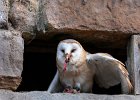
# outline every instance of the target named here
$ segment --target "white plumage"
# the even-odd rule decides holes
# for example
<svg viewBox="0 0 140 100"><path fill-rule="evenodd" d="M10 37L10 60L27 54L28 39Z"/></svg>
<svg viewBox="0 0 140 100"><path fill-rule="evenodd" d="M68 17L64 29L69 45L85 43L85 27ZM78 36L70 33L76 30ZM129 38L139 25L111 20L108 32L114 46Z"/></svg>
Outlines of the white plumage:
<svg viewBox="0 0 140 100"><path fill-rule="evenodd" d="M123 93L127 94L132 92L133 87L130 82L128 75L129 75L126 69L124 64L118 60L114 58L110 55L106 53L101 53L91 54L85 51L79 42L75 40L71 39L66 39L68 40L64 40L59 43L57 49L56 61L57 65L57 72L53 80L48 89L48 92L59 92L61 91L74 93L74 90L76 90L76 92L81 92L88 93L92 92L92 88L95 80L99 87L106 88L106 89L112 86L114 86L120 83L121 83L121 85L122 93Z"/></svg>

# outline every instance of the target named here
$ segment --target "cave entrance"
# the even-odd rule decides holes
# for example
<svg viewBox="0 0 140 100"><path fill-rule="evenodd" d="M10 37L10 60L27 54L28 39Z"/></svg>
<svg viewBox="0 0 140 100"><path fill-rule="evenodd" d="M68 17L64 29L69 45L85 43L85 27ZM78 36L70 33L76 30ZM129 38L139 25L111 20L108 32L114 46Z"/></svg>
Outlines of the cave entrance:
<svg viewBox="0 0 140 100"><path fill-rule="evenodd" d="M30 44L26 45L25 44L24 59L24 64L22 76L22 81L17 91L46 91L52 80L56 72L56 51L57 45L61 39L62 40L68 38L72 38L77 40L81 43L85 50L91 53L93 53L102 52L111 54L112 56L118 59L124 63L127 59L126 45L122 48L116 48L108 46L111 43L106 42L101 43L100 41L94 42L95 43L85 42L85 41L78 38L72 37L74 36L69 36L67 37L63 36L63 38L56 39L56 37L53 38L55 39L50 39L49 41L37 39L33 40ZM94 88L93 86L94 92L96 94L120 94L121 92L121 85L119 84L116 86L112 87L109 89L102 89L97 86L97 84L94 84ZM99 45L101 44L104 45L104 46ZM62 37L61 35L60 37ZM103 44L105 43L105 45Z"/></svg>
<svg viewBox="0 0 140 100"><path fill-rule="evenodd" d="M49 50L47 49L52 48L47 45L50 43L47 44L45 41L35 40L33 40L29 45L25 45L24 58L23 66L22 79L21 85L19 86L18 91L36 91L34 90L41 91L46 91L56 72L55 54L54 52L56 51L56 45L53 49Z"/></svg>

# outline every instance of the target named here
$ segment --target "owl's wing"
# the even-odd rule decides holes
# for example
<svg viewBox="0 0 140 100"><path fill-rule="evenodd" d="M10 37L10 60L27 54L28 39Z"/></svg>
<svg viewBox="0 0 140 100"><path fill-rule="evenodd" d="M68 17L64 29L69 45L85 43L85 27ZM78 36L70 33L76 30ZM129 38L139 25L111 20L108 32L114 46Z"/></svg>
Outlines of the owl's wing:
<svg viewBox="0 0 140 100"><path fill-rule="evenodd" d="M62 92L62 88L63 88L61 84L60 83L58 71L58 69L51 83L48 88L47 92L52 93Z"/></svg>
<svg viewBox="0 0 140 100"><path fill-rule="evenodd" d="M120 61L114 58L110 55L105 53L102 53L90 54L88 52L87 57L87 63L89 68L90 66L91 70L95 70L95 76L94 78L96 82L99 86L99 87L108 88L112 86L114 86L120 83L121 83L121 85L122 93L127 94L132 92L133 87L129 79L128 75L129 75L127 70L125 69L125 65Z"/></svg>

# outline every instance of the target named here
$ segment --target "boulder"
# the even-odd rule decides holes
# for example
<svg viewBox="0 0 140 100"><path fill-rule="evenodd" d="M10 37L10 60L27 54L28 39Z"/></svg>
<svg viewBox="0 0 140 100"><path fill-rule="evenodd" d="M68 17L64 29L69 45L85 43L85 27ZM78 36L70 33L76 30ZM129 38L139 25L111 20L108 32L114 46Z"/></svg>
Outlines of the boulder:
<svg viewBox="0 0 140 100"><path fill-rule="evenodd" d="M9 17L9 21L11 24L11 25L14 29L19 31L23 33L22 34L25 40L25 42L28 41L32 40L32 37L33 39L35 35L34 30L36 30L37 13L38 9L38 4L37 0L10 0L10 4Z"/></svg>
<svg viewBox="0 0 140 100"><path fill-rule="evenodd" d="M20 83L22 78L21 79L21 75L23 68L23 57L24 43L22 38L20 32L16 31L0 30L0 89L5 89L16 90Z"/></svg>
<svg viewBox="0 0 140 100"><path fill-rule="evenodd" d="M126 0L91 0L37 0L11 0L10 4L9 19L9 20L14 28L22 32L23 37L25 41L25 43L29 43L35 38L42 40L49 40L53 41L54 37L58 39L59 40L67 38L73 38L81 41L82 42L92 43L96 46L101 45L100 47L122 48L126 47L128 39L129 39L131 35L140 33L140 10L139 12L140 1L138 0L132 0L134 1Z"/></svg>
<svg viewBox="0 0 140 100"><path fill-rule="evenodd" d="M48 21L49 25L51 25L54 29L66 31L70 30L71 31L81 30L92 31L116 31L126 33L139 33L140 31L140 10L139 12L140 1L138 0L132 0L134 1L128 0L83 0L58 0L46 0L45 6L44 6L46 11L45 13L46 18Z"/></svg>

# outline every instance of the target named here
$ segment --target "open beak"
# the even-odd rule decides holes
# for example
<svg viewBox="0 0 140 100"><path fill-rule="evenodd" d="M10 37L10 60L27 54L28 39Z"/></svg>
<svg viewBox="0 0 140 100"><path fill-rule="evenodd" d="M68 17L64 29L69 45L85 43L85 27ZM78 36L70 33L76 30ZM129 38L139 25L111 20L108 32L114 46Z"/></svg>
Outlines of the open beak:
<svg viewBox="0 0 140 100"><path fill-rule="evenodd" d="M71 56L71 54L66 54L66 55L65 59L66 57L65 61L67 64L70 60Z"/></svg>

